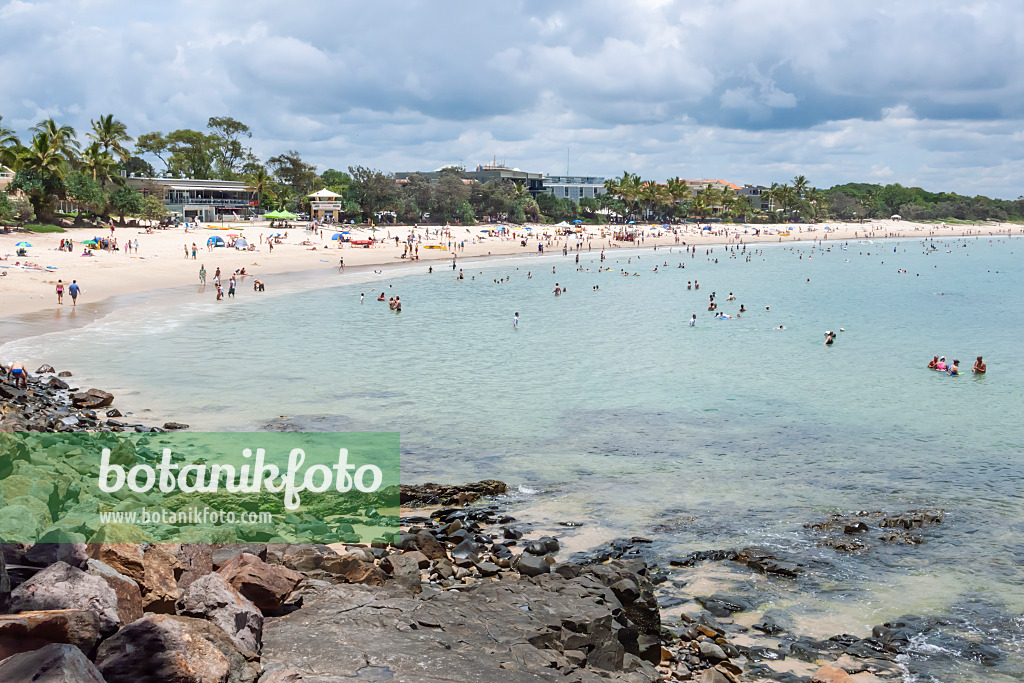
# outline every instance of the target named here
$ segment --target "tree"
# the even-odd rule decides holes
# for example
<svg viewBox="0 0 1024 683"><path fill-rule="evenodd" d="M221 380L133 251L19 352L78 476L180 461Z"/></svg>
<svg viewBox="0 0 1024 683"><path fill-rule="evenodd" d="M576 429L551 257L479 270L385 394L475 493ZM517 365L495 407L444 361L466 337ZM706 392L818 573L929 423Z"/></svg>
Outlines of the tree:
<svg viewBox="0 0 1024 683"><path fill-rule="evenodd" d="M876 197L883 204L890 215L897 214L902 205L909 202L912 198L910 191L899 184L890 184L881 188L877 193Z"/></svg>
<svg viewBox="0 0 1024 683"><path fill-rule="evenodd" d="M391 175L386 175L380 171L359 166L347 168L353 180L350 191L353 199L358 201L364 221L383 211L392 210L400 199L398 186Z"/></svg>
<svg viewBox="0 0 1024 683"><path fill-rule="evenodd" d="M67 185L66 195L76 203L78 208L78 215L80 218L84 208L95 214L101 213L105 202L105 195L99 183L86 172L75 171L68 174L66 181Z"/></svg>
<svg viewBox="0 0 1024 683"><path fill-rule="evenodd" d="M803 198L810 189L809 182L804 175L796 175L792 182L792 187L798 198Z"/></svg>
<svg viewBox="0 0 1024 683"><path fill-rule="evenodd" d="M111 211L119 216L120 222L123 223L126 215L137 215L141 213L143 204L142 196L132 187L126 185L119 188L110 198L110 203Z"/></svg>
<svg viewBox="0 0 1024 683"><path fill-rule="evenodd" d="M169 160L164 158L168 155L168 140L158 131L156 132L146 133L138 137L135 147L138 154L151 154L159 159L165 166L165 170L169 171L170 167Z"/></svg>
<svg viewBox="0 0 1024 683"><path fill-rule="evenodd" d="M32 205L33 211L38 217L49 217L52 213L52 200L63 197L66 189L64 178L69 166L60 146L49 133L41 132L35 135L29 146L20 149L18 159L19 168L9 186L8 191L17 189L25 193Z"/></svg>
<svg viewBox="0 0 1024 683"><path fill-rule="evenodd" d="M220 177L231 180L236 174L236 169L250 152L241 142L241 138L252 138L252 133L248 126L230 117L210 117L207 126L212 132L212 136L217 140L217 163Z"/></svg>
<svg viewBox="0 0 1024 683"><path fill-rule="evenodd" d="M2 123L3 116L0 116L0 163L9 167L15 166L17 162L17 156L18 150L21 146L19 138L15 134L13 130L4 127Z"/></svg>
<svg viewBox="0 0 1024 683"><path fill-rule="evenodd" d="M441 172L440 177L433 191L429 206L433 217L440 221L455 221L459 216L462 203L468 201L471 192L469 187L463 182L462 173L455 169L446 168Z"/></svg>
<svg viewBox="0 0 1024 683"><path fill-rule="evenodd" d="M279 184L290 186L298 196L304 197L319 188L320 178L316 172L316 166L303 161L299 152L294 150L290 150L267 160L267 167L271 174Z"/></svg>
<svg viewBox="0 0 1024 683"><path fill-rule="evenodd" d="M92 129L88 136L102 146L104 152L117 157L123 162L127 161L130 155L124 144L132 142L132 138L128 135L126 125L114 119L112 113L105 116L100 116L98 120L91 121Z"/></svg>
<svg viewBox="0 0 1024 683"><path fill-rule="evenodd" d="M246 176L246 182L257 197L257 206L262 206L264 193L270 191L272 180L265 167L260 167Z"/></svg>
<svg viewBox="0 0 1024 683"><path fill-rule="evenodd" d="M166 209L162 200L155 195L147 195L142 199L140 211L140 216L145 219L150 220L161 220L166 214Z"/></svg>
<svg viewBox="0 0 1024 683"><path fill-rule="evenodd" d="M101 189L105 187L107 180L114 179L121 185L122 178L116 173L117 163L106 151L101 148L101 143L95 141L81 153L83 166L88 172L94 181L99 181Z"/></svg>
<svg viewBox="0 0 1024 683"><path fill-rule="evenodd" d="M49 138L51 146L61 158L69 164L73 164L79 151L79 145L74 127L66 126L58 126L54 120L50 118L36 124L31 130L38 135L44 135Z"/></svg>
<svg viewBox="0 0 1024 683"><path fill-rule="evenodd" d="M121 168L127 176L138 175L151 177L155 175L155 171L150 163L138 156L132 156L122 163Z"/></svg>
<svg viewBox="0 0 1024 683"><path fill-rule="evenodd" d="M218 142L215 136L188 129L181 129L166 135L167 149L171 154L168 160L168 166L171 173L182 175L187 178L200 179L210 179L213 175L213 169L215 160L218 154Z"/></svg>
<svg viewBox="0 0 1024 683"><path fill-rule="evenodd" d="M16 210L14 205L10 200L6 192L0 192L0 221L10 221L16 216Z"/></svg>

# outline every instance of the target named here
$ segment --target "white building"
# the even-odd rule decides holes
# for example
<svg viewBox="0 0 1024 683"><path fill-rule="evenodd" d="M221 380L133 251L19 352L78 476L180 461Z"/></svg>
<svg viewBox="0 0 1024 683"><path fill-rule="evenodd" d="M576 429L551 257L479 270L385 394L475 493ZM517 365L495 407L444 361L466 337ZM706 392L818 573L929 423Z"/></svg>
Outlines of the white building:
<svg viewBox="0 0 1024 683"><path fill-rule="evenodd" d="M581 198L594 198L605 193L604 178L587 176L543 176L542 192L547 193L559 198L567 198L578 204Z"/></svg>

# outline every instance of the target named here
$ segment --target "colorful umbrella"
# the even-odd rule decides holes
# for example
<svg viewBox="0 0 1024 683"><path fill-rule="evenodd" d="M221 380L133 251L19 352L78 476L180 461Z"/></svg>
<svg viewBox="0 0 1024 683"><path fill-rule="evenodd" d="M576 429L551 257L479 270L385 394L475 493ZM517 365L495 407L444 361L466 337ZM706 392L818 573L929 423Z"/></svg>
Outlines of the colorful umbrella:
<svg viewBox="0 0 1024 683"><path fill-rule="evenodd" d="M22 241L18 243L14 246L21 248L28 248L33 246L33 245L27 242Z"/></svg>

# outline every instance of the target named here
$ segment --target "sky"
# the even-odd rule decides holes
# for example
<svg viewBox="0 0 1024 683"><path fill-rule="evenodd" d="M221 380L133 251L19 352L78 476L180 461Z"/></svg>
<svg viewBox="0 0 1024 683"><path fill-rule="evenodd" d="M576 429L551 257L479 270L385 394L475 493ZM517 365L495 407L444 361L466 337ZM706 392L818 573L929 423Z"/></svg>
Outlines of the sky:
<svg viewBox="0 0 1024 683"><path fill-rule="evenodd" d="M112 112L133 134L204 127L210 116L231 116L251 126L253 152L263 160L292 148L321 169L363 165L387 171L433 170L451 162L471 168L494 159L525 171L612 177L628 171L647 179L722 178L742 184L783 183L802 173L818 188L848 182L891 183L1015 200L1024 190L1024 1L912 1L728 0L675 2L667 0L327 1L304 2L226 1L0 0L0 111L4 125L25 136L30 125L50 116L85 133L90 120Z"/></svg>

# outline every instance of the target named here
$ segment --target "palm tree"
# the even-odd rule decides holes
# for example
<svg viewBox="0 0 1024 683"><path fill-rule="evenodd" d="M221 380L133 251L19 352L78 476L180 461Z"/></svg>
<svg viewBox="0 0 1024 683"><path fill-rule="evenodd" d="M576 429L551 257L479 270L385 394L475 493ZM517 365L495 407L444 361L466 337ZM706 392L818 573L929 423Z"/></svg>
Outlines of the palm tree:
<svg viewBox="0 0 1024 683"><path fill-rule="evenodd" d="M63 178L67 167L67 161L64 157L61 149L51 136L46 133L37 133L30 144L22 149L20 158L22 166L34 171L51 174Z"/></svg>
<svg viewBox="0 0 1024 683"><path fill-rule="evenodd" d="M266 167L260 166L257 170L246 177L246 181L253 193L257 194L257 206L262 205L262 197L263 193L268 192L272 184L272 178L267 172Z"/></svg>
<svg viewBox="0 0 1024 683"><path fill-rule="evenodd" d="M0 164L12 167L16 164L17 155L17 151L20 147L20 141L12 129L5 128L2 124L2 116L0 116Z"/></svg>
<svg viewBox="0 0 1024 683"><path fill-rule="evenodd" d="M51 139L51 145L58 149L58 154L66 160L69 164L74 162L80 148L75 130L69 126L58 126L54 120L50 118L36 124L31 130L38 134L45 134Z"/></svg>
<svg viewBox="0 0 1024 683"><path fill-rule="evenodd" d="M114 119L112 113L105 116L100 116L98 120L91 121L92 131L87 136L102 145L104 152L115 155L124 163L131 156L124 143L129 143L134 140L128 135L126 125Z"/></svg>
<svg viewBox="0 0 1024 683"><path fill-rule="evenodd" d="M117 163L106 150L101 148L101 143L97 141L85 149L82 155L83 167L88 170L93 179L101 181L101 187L105 187L106 181L112 179L119 181L124 180L116 174Z"/></svg>
<svg viewBox="0 0 1024 683"><path fill-rule="evenodd" d="M787 185L781 185L776 190L776 195L781 205L784 214L788 221L791 216L791 211L799 202L799 198L794 188Z"/></svg>
<svg viewBox="0 0 1024 683"><path fill-rule="evenodd" d="M287 205L292 199L294 195L294 191L292 187L288 186L278 186L274 189L267 192L274 198L274 203L273 208L280 211L284 211L287 209Z"/></svg>
<svg viewBox="0 0 1024 683"><path fill-rule="evenodd" d="M804 175L796 175L792 182L792 187L798 198L804 197L809 190L809 182Z"/></svg>

